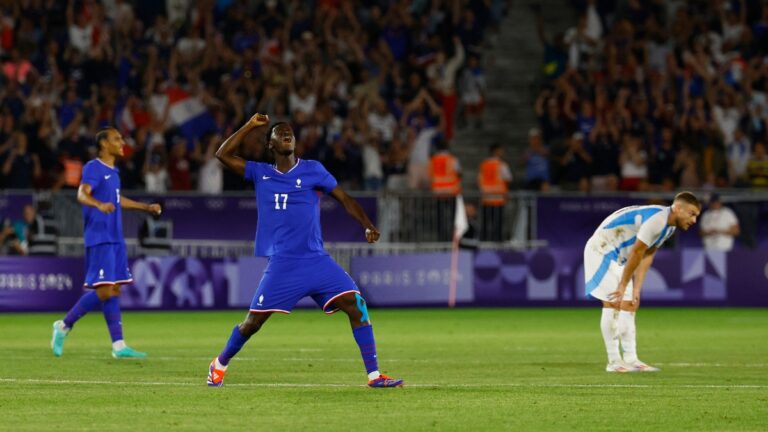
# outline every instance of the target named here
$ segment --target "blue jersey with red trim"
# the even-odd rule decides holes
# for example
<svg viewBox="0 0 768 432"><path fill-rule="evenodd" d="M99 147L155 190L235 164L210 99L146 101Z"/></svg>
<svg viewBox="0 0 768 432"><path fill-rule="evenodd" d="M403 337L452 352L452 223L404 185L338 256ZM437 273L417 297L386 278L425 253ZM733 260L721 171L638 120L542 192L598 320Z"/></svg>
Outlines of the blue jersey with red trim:
<svg viewBox="0 0 768 432"><path fill-rule="evenodd" d="M250 161L246 162L244 178L255 183L258 216L255 241L255 256L275 256L297 258L305 258L327 254L323 246L320 222L320 193L330 193L337 185L337 181L324 167L319 161L297 159L296 165L285 173L278 171L274 165Z"/></svg>

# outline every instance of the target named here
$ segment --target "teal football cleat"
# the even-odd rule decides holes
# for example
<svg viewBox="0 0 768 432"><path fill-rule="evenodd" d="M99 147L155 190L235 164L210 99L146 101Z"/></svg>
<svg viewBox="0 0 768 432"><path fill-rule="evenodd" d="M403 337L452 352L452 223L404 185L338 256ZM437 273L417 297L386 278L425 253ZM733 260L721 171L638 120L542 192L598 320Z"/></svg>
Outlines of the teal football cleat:
<svg viewBox="0 0 768 432"><path fill-rule="evenodd" d="M126 346L126 347L118 351L112 350L112 356L117 359L142 359L147 357L147 353L137 351L131 348Z"/></svg>
<svg viewBox="0 0 768 432"><path fill-rule="evenodd" d="M58 320L53 323L53 331L51 343L51 346L54 356L59 357L63 354L63 347L65 338L68 334L68 330L65 330L64 324L62 320Z"/></svg>

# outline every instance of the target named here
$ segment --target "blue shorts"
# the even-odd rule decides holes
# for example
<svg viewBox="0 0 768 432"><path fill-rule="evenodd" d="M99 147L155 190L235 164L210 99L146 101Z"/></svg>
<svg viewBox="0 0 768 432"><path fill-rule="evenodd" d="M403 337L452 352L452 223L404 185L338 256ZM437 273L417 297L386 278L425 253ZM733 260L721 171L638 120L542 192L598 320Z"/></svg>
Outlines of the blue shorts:
<svg viewBox="0 0 768 432"><path fill-rule="evenodd" d="M124 243L104 243L86 248L86 273L84 286L87 288L94 288L105 285L124 284L134 282L128 266L126 251Z"/></svg>
<svg viewBox="0 0 768 432"><path fill-rule="evenodd" d="M336 308L330 309L335 299L350 292L359 293L357 286L351 277L328 255L315 257L298 259L294 258L271 257L266 268L255 294L250 307L250 312L269 312L290 313L297 302L306 296L310 296L328 315L337 312Z"/></svg>

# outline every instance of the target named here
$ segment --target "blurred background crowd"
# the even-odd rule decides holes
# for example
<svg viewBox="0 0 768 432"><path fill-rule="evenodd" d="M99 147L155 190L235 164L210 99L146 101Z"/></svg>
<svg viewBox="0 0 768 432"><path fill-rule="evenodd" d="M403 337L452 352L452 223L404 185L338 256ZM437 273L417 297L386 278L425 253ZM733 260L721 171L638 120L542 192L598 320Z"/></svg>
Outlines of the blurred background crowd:
<svg viewBox="0 0 768 432"><path fill-rule="evenodd" d="M409 188L420 184L406 180L410 161L422 162L438 141L451 141L456 117L481 128L483 73L480 63L486 33L497 28L507 2L490 0L354 1L198 0L131 1L127 0L0 0L0 188L76 189L84 163L96 156L95 132L106 125L116 125L127 141L125 160L120 165L123 188L154 192L195 190L210 193L246 188L243 180L224 172L214 157L215 148L255 112L267 113L272 121L289 121L295 129L299 156L320 160L349 189ZM250 160L265 160L263 137L249 136L243 151ZM410 170L417 172L424 166L417 164Z"/></svg>
<svg viewBox="0 0 768 432"><path fill-rule="evenodd" d="M527 187L547 191L551 186L586 191L672 190L678 188L768 187L768 157L766 150L768 115L768 5L759 0L619 1L591 0L572 2L580 13L572 28L556 35L549 35L540 10L532 5L533 12L538 18L539 37L544 45L543 78L534 104L540 124L529 132L529 147L525 155Z"/></svg>

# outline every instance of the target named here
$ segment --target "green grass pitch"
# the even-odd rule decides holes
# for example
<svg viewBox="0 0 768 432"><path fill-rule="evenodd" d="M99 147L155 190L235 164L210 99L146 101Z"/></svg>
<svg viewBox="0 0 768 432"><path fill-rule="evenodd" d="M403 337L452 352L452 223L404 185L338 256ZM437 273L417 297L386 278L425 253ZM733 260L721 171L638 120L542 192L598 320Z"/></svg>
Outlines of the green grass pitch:
<svg viewBox="0 0 768 432"><path fill-rule="evenodd" d="M638 314L638 346L641 359L663 368L659 374L610 374L603 372L605 357L599 330L600 309L521 309L371 310L382 371L407 380L402 389L370 389L363 386L366 376L345 316L324 317L319 311L298 311L289 316L275 315L231 364L223 389L205 386L207 366L244 312L123 313L127 343L150 354L146 361L112 360L108 335L101 313L92 313L79 322L67 339L63 358L53 358L49 348L51 323L61 314L0 314L0 354L5 362L0 377L0 430L267 430L402 431L419 430L622 431L721 431L768 430L768 312L764 309L644 309Z"/></svg>

